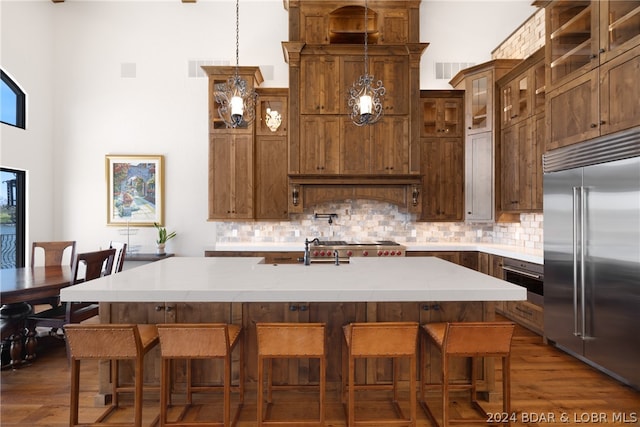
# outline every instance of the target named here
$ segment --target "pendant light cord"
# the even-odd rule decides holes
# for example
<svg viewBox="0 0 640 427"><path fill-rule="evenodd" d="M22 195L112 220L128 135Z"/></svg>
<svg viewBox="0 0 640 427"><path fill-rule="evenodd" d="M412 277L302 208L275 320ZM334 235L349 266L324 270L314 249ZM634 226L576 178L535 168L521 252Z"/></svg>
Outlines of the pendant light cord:
<svg viewBox="0 0 640 427"><path fill-rule="evenodd" d="M368 28L367 30L368 22L368 11L367 0L365 0L364 23L364 67L365 75L368 75Z"/></svg>
<svg viewBox="0 0 640 427"><path fill-rule="evenodd" d="M236 78L239 78L239 0L236 0L236 67L235 72Z"/></svg>

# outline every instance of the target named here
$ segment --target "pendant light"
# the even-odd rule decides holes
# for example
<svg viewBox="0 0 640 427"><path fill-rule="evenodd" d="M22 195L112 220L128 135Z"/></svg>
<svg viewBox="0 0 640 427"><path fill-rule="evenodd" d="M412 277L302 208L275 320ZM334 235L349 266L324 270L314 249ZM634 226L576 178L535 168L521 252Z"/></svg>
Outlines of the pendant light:
<svg viewBox="0 0 640 427"><path fill-rule="evenodd" d="M219 104L218 111L219 116L224 122L228 128L245 127L253 122L255 118L255 106L257 97L257 93L252 89L248 90L246 80L242 79L239 74L239 0L236 0L236 61L235 74L228 79L227 82L216 84L214 93L215 101Z"/></svg>
<svg viewBox="0 0 640 427"><path fill-rule="evenodd" d="M373 124L377 122L383 114L383 110L381 97L383 97L386 91L381 80L375 81L374 76L368 73L368 11L367 0L365 0L364 15L364 74L357 79L349 90L348 106L350 111L349 115L354 124L358 126Z"/></svg>

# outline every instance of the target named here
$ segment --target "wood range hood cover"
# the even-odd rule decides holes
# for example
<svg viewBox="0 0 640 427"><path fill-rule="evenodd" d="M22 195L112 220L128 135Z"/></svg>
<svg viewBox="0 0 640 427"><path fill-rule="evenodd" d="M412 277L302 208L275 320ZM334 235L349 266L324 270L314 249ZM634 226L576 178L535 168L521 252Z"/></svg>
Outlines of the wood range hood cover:
<svg viewBox="0 0 640 427"><path fill-rule="evenodd" d="M420 213L422 209L422 178L420 174L389 175L317 175L289 174L289 181L290 196L289 201L289 213L303 213L305 208L328 202L337 202L360 199L387 202L398 206L401 211L413 213Z"/></svg>

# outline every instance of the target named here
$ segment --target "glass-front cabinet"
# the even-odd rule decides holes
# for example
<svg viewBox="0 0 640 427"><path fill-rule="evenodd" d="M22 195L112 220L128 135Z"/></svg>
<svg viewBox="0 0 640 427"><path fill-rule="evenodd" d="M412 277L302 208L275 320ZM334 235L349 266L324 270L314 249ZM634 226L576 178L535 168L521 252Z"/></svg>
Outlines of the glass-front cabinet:
<svg viewBox="0 0 640 427"><path fill-rule="evenodd" d="M492 86L489 85L493 83L492 71L473 76L468 84L469 94L467 98L468 132L470 134L482 132L492 129L492 112L490 106L493 106Z"/></svg>
<svg viewBox="0 0 640 427"><path fill-rule="evenodd" d="M426 92L428 97L421 97L422 111L423 116L421 134L422 137L455 137L463 135L463 98L459 95L455 98L447 98L433 97L435 92ZM462 94L465 92L459 91L454 91Z"/></svg>
<svg viewBox="0 0 640 427"><path fill-rule="evenodd" d="M550 75L551 83L556 84L564 78L581 69L589 70L598 64L598 46L591 29L596 27L598 14L597 5L588 0L581 1L554 1L547 8L547 23L549 37L547 41Z"/></svg>
<svg viewBox="0 0 640 427"><path fill-rule="evenodd" d="M547 40L550 76L549 82L555 86L570 76L575 77L620 55L640 42L640 5L638 1L630 0L579 0L573 1L557 0L550 3L546 8Z"/></svg>
<svg viewBox="0 0 640 427"><path fill-rule="evenodd" d="M630 48L640 43L640 2L628 0L597 1L600 6L600 47L604 51L600 61L605 62L609 60Z"/></svg>

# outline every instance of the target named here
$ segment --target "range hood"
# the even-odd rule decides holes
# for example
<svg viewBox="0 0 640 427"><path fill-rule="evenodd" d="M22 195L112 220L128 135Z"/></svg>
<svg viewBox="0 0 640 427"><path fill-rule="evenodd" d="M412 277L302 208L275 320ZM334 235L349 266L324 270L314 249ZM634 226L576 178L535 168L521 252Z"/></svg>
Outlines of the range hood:
<svg viewBox="0 0 640 427"><path fill-rule="evenodd" d="M346 175L342 174L330 175L313 175L289 174L289 213L302 213L307 208L323 203L359 199L383 201L396 205L401 211L413 213L420 213L422 209L422 178L420 174L376 175Z"/></svg>

